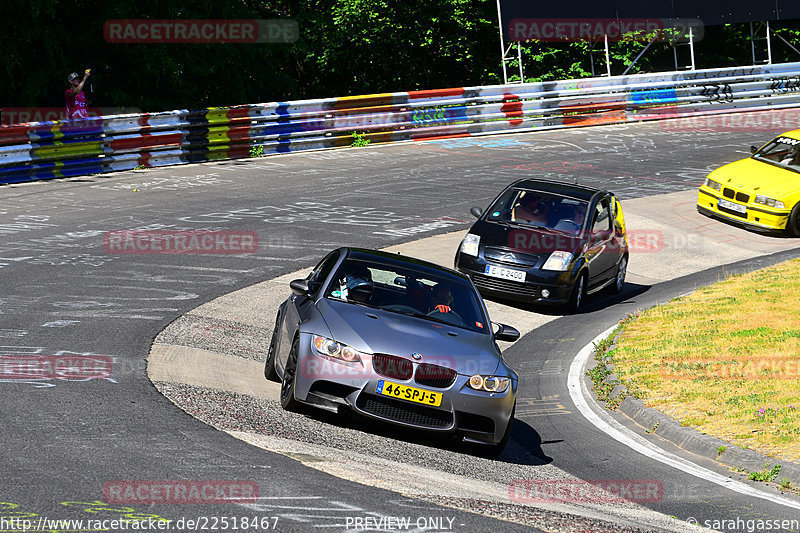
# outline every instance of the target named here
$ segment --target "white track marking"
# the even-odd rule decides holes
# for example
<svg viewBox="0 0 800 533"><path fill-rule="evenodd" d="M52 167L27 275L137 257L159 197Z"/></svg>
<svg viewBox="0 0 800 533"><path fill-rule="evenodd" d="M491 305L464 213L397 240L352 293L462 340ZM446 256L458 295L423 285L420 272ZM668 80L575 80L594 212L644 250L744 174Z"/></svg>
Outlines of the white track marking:
<svg viewBox="0 0 800 533"><path fill-rule="evenodd" d="M607 337L618 326L613 326L599 335L579 352L571 364L568 377L568 387L571 399L584 417L596 427L620 443L654 460L686 473L744 495L769 501L791 508L800 510L800 503L775 494L767 493L739 481L731 479L666 451L631 431L607 415L602 417L591 408L587 400L589 393L583 379L585 365L594 350L594 344Z"/></svg>

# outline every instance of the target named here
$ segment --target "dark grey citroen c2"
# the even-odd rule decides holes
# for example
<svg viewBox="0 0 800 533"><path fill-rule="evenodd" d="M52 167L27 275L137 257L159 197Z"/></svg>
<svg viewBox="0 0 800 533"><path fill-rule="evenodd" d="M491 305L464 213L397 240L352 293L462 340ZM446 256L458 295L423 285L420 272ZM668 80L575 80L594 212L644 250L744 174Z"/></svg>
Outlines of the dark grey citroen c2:
<svg viewBox="0 0 800 533"><path fill-rule="evenodd" d="M610 191L552 181L527 179L515 182L502 191L485 212L479 207L473 207L471 211L478 219L463 240L455 256L455 268L470 277L483 295L538 304L562 304L572 312L581 312L586 295L605 289L618 293L624 286L629 254L624 218L620 202Z"/></svg>

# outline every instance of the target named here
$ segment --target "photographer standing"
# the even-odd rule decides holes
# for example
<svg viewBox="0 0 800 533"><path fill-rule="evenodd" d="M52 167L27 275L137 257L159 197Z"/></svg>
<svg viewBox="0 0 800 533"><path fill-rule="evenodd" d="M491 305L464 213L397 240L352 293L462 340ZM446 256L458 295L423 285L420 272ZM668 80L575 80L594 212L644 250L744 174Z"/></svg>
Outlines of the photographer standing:
<svg viewBox="0 0 800 533"><path fill-rule="evenodd" d="M91 73L91 69L86 69L83 78L79 80L79 74L73 73L68 76L68 82L72 86L65 91L65 100L67 119L81 118L88 118L87 105L86 97L83 91L84 84Z"/></svg>

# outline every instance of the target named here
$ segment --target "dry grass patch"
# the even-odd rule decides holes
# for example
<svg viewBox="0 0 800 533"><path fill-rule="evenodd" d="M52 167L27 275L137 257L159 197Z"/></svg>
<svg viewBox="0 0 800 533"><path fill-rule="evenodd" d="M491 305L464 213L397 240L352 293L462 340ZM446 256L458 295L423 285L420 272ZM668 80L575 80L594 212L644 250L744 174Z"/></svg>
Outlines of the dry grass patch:
<svg viewBox="0 0 800 533"><path fill-rule="evenodd" d="M661 306L646 311L625 326L611 354L619 380L650 406L658 409L684 424L744 447L789 460L800 461L800 260L792 260L761 271L732 277Z"/></svg>

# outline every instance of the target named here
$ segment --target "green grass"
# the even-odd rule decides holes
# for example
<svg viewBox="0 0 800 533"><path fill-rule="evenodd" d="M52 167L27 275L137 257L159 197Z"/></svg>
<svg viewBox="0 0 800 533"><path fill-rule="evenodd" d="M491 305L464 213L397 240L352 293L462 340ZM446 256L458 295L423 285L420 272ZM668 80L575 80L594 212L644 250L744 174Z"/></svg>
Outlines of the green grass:
<svg viewBox="0 0 800 533"><path fill-rule="evenodd" d="M365 138L365 134L360 134L356 132L352 132L353 141L350 147L362 147L366 146L370 144L370 139Z"/></svg>
<svg viewBox="0 0 800 533"><path fill-rule="evenodd" d="M756 481L772 482L776 478L780 471L781 466L777 464L773 466L770 470L766 470L769 468L769 464L765 464L761 472L752 472L748 475L748 479Z"/></svg>
<svg viewBox="0 0 800 533"><path fill-rule="evenodd" d="M602 356L612 361L619 381L651 407L661 410L681 423L740 446L793 461L800 461L800 299L800 260L792 260L757 272L728 278L664 305L647 310L637 318L627 321L615 341L614 349Z"/></svg>

